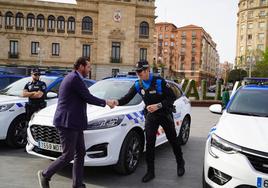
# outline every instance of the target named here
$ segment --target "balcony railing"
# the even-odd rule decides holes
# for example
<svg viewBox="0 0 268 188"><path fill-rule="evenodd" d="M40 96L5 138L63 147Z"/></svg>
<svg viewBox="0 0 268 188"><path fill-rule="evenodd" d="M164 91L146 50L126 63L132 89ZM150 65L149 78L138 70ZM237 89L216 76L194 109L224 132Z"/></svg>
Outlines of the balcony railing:
<svg viewBox="0 0 268 188"><path fill-rule="evenodd" d="M6 24L5 29L13 29L13 25L7 25Z"/></svg>
<svg viewBox="0 0 268 188"><path fill-rule="evenodd" d="M47 32L55 32L55 29L53 28L49 28L48 27Z"/></svg>
<svg viewBox="0 0 268 188"><path fill-rule="evenodd" d="M67 30L67 33L70 34L75 34L75 30Z"/></svg>
<svg viewBox="0 0 268 188"><path fill-rule="evenodd" d="M25 28L22 26L16 26L16 30L23 30Z"/></svg>
<svg viewBox="0 0 268 188"><path fill-rule="evenodd" d="M9 54L9 58L11 58L18 59L19 57L19 53L11 52L7 53Z"/></svg>
<svg viewBox="0 0 268 188"><path fill-rule="evenodd" d="M26 30L29 31L34 31L34 27L27 27Z"/></svg>
<svg viewBox="0 0 268 188"><path fill-rule="evenodd" d="M139 38L146 39L150 38L149 37L149 35L145 35L141 34L140 33Z"/></svg>
<svg viewBox="0 0 268 188"><path fill-rule="evenodd" d="M93 34L92 30L82 30L82 34L87 34L92 35Z"/></svg>
<svg viewBox="0 0 268 188"><path fill-rule="evenodd" d="M115 58L111 57L110 60L111 63L122 63L122 58Z"/></svg>
<svg viewBox="0 0 268 188"><path fill-rule="evenodd" d="M37 32L44 32L46 30L44 28L40 27L41 28L37 28Z"/></svg>

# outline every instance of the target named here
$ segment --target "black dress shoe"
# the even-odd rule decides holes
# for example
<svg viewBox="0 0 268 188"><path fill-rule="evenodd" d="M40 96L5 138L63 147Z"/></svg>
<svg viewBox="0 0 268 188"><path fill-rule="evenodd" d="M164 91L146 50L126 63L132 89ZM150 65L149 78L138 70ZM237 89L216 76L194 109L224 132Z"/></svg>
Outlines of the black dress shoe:
<svg viewBox="0 0 268 188"><path fill-rule="evenodd" d="M147 172L143 178L142 177L142 182L144 182L145 183L150 181L155 178L155 174L152 172Z"/></svg>
<svg viewBox="0 0 268 188"><path fill-rule="evenodd" d="M179 164L177 166L177 175L180 177L184 175L185 171L184 164L183 165Z"/></svg>
<svg viewBox="0 0 268 188"><path fill-rule="evenodd" d="M38 175L38 179L40 187L41 188L50 188L49 184L49 180L43 176L42 172L40 169L37 174Z"/></svg>

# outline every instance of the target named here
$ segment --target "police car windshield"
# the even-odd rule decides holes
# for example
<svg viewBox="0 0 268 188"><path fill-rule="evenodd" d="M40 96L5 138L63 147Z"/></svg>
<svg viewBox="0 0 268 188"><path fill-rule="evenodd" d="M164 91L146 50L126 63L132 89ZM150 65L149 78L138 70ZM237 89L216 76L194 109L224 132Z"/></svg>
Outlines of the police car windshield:
<svg viewBox="0 0 268 188"><path fill-rule="evenodd" d="M27 78L23 78L11 84L5 88L0 91L1 96L2 95L17 96L22 96L22 93L24 88L26 84L32 80L32 78L30 77L25 77ZM45 77L41 76L40 79L40 80L45 82L47 86L53 82L56 78L57 77Z"/></svg>
<svg viewBox="0 0 268 188"><path fill-rule="evenodd" d="M90 93L95 96L100 98L107 99L119 99L125 95L127 94L127 93L134 83L134 80L102 80L97 82L89 88ZM142 100L142 99L138 93L127 105L127 106L140 104Z"/></svg>
<svg viewBox="0 0 268 188"><path fill-rule="evenodd" d="M232 100L228 109L227 112L234 114L236 114L254 116L268 117L268 90L267 88L257 89L249 88L251 89L243 89L239 90L237 94L235 95L233 100Z"/></svg>

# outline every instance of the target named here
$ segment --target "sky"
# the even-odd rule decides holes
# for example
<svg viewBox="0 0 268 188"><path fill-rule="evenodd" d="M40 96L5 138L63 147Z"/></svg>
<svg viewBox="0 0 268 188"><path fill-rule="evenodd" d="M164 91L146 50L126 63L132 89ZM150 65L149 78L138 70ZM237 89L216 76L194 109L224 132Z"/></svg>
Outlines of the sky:
<svg viewBox="0 0 268 188"><path fill-rule="evenodd" d="M234 62L236 50L236 26L238 6L238 0L155 0L156 4L156 15L157 16L156 22L168 22L172 23L178 27L193 24L202 27L208 33L209 33L213 40L217 44L217 48L220 58L220 62L222 63L225 61L232 63ZM62 2L71 3L76 3L76 0L47 0L50 1Z"/></svg>

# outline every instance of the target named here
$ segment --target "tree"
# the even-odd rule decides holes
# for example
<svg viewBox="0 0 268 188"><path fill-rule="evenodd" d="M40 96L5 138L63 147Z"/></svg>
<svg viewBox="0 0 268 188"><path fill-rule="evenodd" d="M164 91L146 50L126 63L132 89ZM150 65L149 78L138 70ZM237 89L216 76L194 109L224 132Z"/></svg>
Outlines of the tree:
<svg viewBox="0 0 268 188"><path fill-rule="evenodd" d="M231 71L230 71L228 79L229 82L236 83L234 82L239 81L243 80L243 78L247 76L247 72L245 70L241 69L235 69Z"/></svg>
<svg viewBox="0 0 268 188"><path fill-rule="evenodd" d="M265 51L264 53L263 51L262 58L259 62L258 60L257 62L252 73L253 76L256 77L268 77L268 47Z"/></svg>

